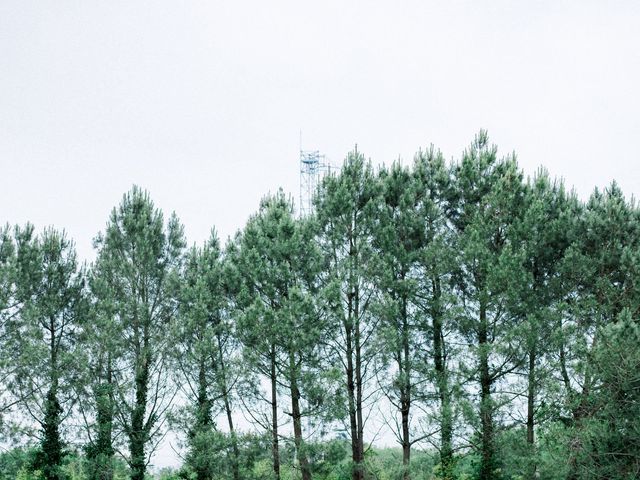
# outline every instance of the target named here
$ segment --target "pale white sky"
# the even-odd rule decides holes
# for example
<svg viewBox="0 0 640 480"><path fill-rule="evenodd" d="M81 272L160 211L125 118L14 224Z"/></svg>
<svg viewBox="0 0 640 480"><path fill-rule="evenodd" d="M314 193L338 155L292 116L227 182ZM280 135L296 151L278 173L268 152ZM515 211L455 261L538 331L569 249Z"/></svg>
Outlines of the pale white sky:
<svg viewBox="0 0 640 480"><path fill-rule="evenodd" d="M411 159L417 149L433 143L449 157L458 156L480 128L485 128L504 154L515 150L526 173L532 173L542 164L584 195L616 178L627 195L640 194L640 1L548 1L390 2L176 1L4 0L0 3L0 221L66 228L83 258L92 259L91 241L125 191L135 183L149 190L154 200L167 214L174 209L185 225L189 242L203 242L214 225L224 239L243 225L263 194L281 187L297 196L299 131L303 131L303 148L320 149L337 165L355 144L376 163Z"/></svg>
<svg viewBox="0 0 640 480"><path fill-rule="evenodd" d="M411 158L417 149L433 143L448 156L458 156L480 127L485 128L503 152L517 151L522 168L532 173L540 163L584 194L616 177L627 194L640 193L639 148L640 122L640 2L487 1L459 2L258 2L88 1L46 1L2 0L0 10L0 222L34 222L38 227L51 224L68 230L83 257L91 257L91 239L104 225L110 210L133 183L146 187L163 210L175 210L183 221L190 241L203 241L214 224L224 238L243 225L262 195L279 187L297 194L299 131L303 131L303 147L321 149L337 164L355 144L376 163Z"/></svg>

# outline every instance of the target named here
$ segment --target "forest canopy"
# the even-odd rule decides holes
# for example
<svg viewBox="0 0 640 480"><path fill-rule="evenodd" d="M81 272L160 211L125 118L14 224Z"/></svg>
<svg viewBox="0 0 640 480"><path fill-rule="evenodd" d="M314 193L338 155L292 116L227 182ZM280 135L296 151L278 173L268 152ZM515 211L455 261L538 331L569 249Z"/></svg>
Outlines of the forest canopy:
<svg viewBox="0 0 640 480"><path fill-rule="evenodd" d="M205 244L188 247L183 227L175 213L166 217L143 188L134 186L114 207L103 230L94 237L95 259L90 265L79 262L72 239L51 227L38 232L32 224L0 227L0 479L105 480L150 478L216 480L620 479L640 479L640 208L614 184L583 201L543 169L526 178L513 156L501 157L482 130L459 159L449 162L433 147L416 153L413 163L374 167L357 148L348 154L341 169L322 178L309 215L298 215L293 200L282 191L265 196L244 227L223 245L214 230ZM150 460L169 433L179 439L182 466L153 473Z"/></svg>

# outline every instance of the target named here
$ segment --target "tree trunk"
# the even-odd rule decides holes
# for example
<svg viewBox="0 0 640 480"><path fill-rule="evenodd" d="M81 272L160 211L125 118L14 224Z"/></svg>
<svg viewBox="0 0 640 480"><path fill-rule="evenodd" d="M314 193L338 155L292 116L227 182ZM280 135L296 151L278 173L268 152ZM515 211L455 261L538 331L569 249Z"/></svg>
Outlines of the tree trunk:
<svg viewBox="0 0 640 480"><path fill-rule="evenodd" d="M271 381L271 395L272 417L272 446L273 468L275 480L280 480L280 465L279 450L278 427L277 398L276 367L276 357L275 346L272 344L271 351L270 365L271 371L270 379Z"/></svg>
<svg viewBox="0 0 640 480"><path fill-rule="evenodd" d="M232 464L233 478L235 480L240 480L239 469L239 448L233 421L232 416L229 400L226 393L223 398L230 434L233 454L234 456Z"/></svg>
<svg viewBox="0 0 640 480"><path fill-rule="evenodd" d="M234 480L240 480L239 465L239 449L233 421L226 376L226 368L224 362L222 343L219 334L217 336L219 364L220 368L221 389L231 440L233 455L232 467L233 477Z"/></svg>
<svg viewBox="0 0 640 480"><path fill-rule="evenodd" d="M360 321L358 277L358 253L354 237L350 235L349 240L349 291L347 301L347 308L348 316L345 322L345 327L347 366L347 384L351 432L352 454L352 480L364 480L364 469L363 460L364 456L363 437L362 394L362 367L360 337ZM352 222L352 231L356 230L357 216L354 212Z"/></svg>
<svg viewBox="0 0 640 480"><path fill-rule="evenodd" d="M57 343L59 340L56 331L55 319L50 317L48 325L50 340L50 386L47 394L45 408L45 415L43 423L43 438L41 446L42 450L42 472L46 480L59 480L59 469L62 463L63 454L59 428L61 423L60 416L63 411L57 398L58 388Z"/></svg>
<svg viewBox="0 0 640 480"><path fill-rule="evenodd" d="M311 480L312 477L308 460L304 448L302 434L300 403L300 392L297 383L297 369L295 364L295 360L293 352L290 355L290 371L291 373L290 386L292 406L292 413L294 432L294 443L295 443L297 459L299 463L302 476L302 480Z"/></svg>
<svg viewBox="0 0 640 480"><path fill-rule="evenodd" d="M491 480L493 477L494 466L493 423L493 408L491 394L491 379L489 369L489 355L488 328L486 312L486 307L482 301L480 307L480 323L478 332L479 352L479 369L481 393L480 409L481 427L481 460L479 480Z"/></svg>
<svg viewBox="0 0 640 480"><path fill-rule="evenodd" d="M570 440L569 451L569 471L567 477L568 480L577 480L581 478L579 470L579 459L584 448L585 448L580 437L580 432L583 427L583 422L589 415L589 397L591 390L593 378L589 362L586 362L582 389L577 392L570 390L573 394L570 400L572 405L573 425L575 432ZM563 353L562 364L563 371L563 375L567 375L565 382L571 389L566 370L566 360ZM590 346L590 352L592 352L597 342L597 331Z"/></svg>
<svg viewBox="0 0 640 480"><path fill-rule="evenodd" d="M44 438L42 442L43 466L43 472L45 480L59 480L59 469L62 463L62 445L59 432L60 416L62 409L57 399L57 385L52 385L48 392L47 396L44 425Z"/></svg>
<svg viewBox="0 0 640 480"><path fill-rule="evenodd" d="M104 376L95 392L96 402L96 440L91 453L88 455L91 467L89 474L90 480L113 480L113 458L114 454L113 441L113 419L114 415L113 396L113 373L110 355L108 353Z"/></svg>
<svg viewBox="0 0 640 480"><path fill-rule="evenodd" d="M352 469L352 480L359 480L358 473L357 474L359 460L358 447L358 429L356 413L355 388L353 357L352 330L349 324L345 322L346 354L346 366L347 388L347 392L349 412L350 430L353 468Z"/></svg>
<svg viewBox="0 0 640 480"><path fill-rule="evenodd" d="M407 314L407 299L403 296L402 311L402 354L404 358L403 364L400 369L402 377L401 388L401 411L402 433L403 465L403 480L410 480L410 467L411 445L409 425L409 420L411 404L411 369L409 335L410 335Z"/></svg>
<svg viewBox="0 0 640 480"><path fill-rule="evenodd" d="M536 477L536 473L537 467L535 457L535 434L534 430L535 424L535 413L534 409L536 392L535 386L536 386L535 368L536 364L536 349L534 344L529 352L528 379L527 408L527 444L529 448L529 455L528 476L530 480L534 480Z"/></svg>
<svg viewBox="0 0 640 480"><path fill-rule="evenodd" d="M434 363L437 379L436 384L440 405L440 419L441 435L440 450L441 478L446 480L453 478L453 454L452 441L453 427L451 403L449 392L448 374L446 364L443 327L442 311L440 303L441 297L441 292L439 279L434 279L433 284L434 306L432 312L434 356Z"/></svg>
<svg viewBox="0 0 640 480"><path fill-rule="evenodd" d="M410 447L409 416L410 403L407 399L406 394L402 394L401 405L402 438L403 462L403 480L410 480Z"/></svg>
<svg viewBox="0 0 640 480"><path fill-rule="evenodd" d="M191 447L199 461L194 462L194 468L196 475L196 480L210 480L212 476L211 470L207 463L201 461L201 457L209 452L203 451L201 444L197 438L197 434L208 432L211 427L212 422L211 413L211 404L208 393L208 385L206 373L206 357L201 354L199 362L198 385L198 389L196 421L192 433L194 442Z"/></svg>
<svg viewBox="0 0 640 480"><path fill-rule="evenodd" d="M354 480L364 480L364 451L363 432L364 428L363 413L363 388L361 340L360 333L359 289L357 284L354 289L354 309L353 313L354 319L355 367L356 399L357 439L357 456L355 474Z"/></svg>
<svg viewBox="0 0 640 480"><path fill-rule="evenodd" d="M148 390L149 368L150 363L146 349L138 363L135 380L136 384L136 400L135 405L131 414L131 427L129 432L130 454L131 480L144 480L146 468L146 460L145 447L147 439L146 429L144 424Z"/></svg>

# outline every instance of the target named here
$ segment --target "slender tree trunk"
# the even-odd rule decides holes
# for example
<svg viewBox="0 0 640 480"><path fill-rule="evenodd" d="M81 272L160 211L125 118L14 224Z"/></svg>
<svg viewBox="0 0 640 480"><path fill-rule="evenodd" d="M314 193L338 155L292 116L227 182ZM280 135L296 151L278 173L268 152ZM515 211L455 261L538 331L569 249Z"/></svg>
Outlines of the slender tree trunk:
<svg viewBox="0 0 640 480"><path fill-rule="evenodd" d="M294 354L291 351L290 356L290 371L291 373L290 386L292 406L292 413L294 432L294 441L296 448L297 459L299 463L302 476L302 480L311 480L312 477L308 459L304 450L302 434L300 403L300 393L297 382L297 371Z"/></svg>
<svg viewBox="0 0 640 480"><path fill-rule="evenodd" d="M350 236L348 240L349 244L349 270L348 281L349 291L347 295L347 318L342 321L345 330L347 393L349 409L352 457L352 480L364 480L364 468L363 461L364 457L362 403L362 366L360 336L359 288L357 283L358 275L358 254L354 238ZM356 217L354 212L352 223L352 231L355 231Z"/></svg>
<svg viewBox="0 0 640 480"><path fill-rule="evenodd" d="M360 329L360 314L358 276L358 252L356 242L353 236L349 236L349 254L350 262L349 283L350 291L348 299L347 351L348 361L348 386L350 398L350 415L352 439L352 457L353 461L352 480L364 480L364 465L363 422L362 409L363 389ZM356 231L357 215L354 211L352 222L352 231Z"/></svg>
<svg viewBox="0 0 640 480"><path fill-rule="evenodd" d="M131 480L144 480L146 468L146 457L145 448L147 437L146 429L144 424L146 409L148 389L149 369L150 362L146 347L144 351L138 362L135 380L136 391L135 392L135 405L131 414L131 428L129 432Z"/></svg>
<svg viewBox="0 0 640 480"><path fill-rule="evenodd" d="M57 397L58 391L58 378L59 374L57 360L57 342L59 341L56 330L55 319L50 317L48 327L49 331L50 351L50 387L47 393L43 426L44 433L42 442L43 466L43 473L46 480L59 480L59 469L62 463L63 454L59 428L62 409Z"/></svg>
<svg viewBox="0 0 640 480"><path fill-rule="evenodd" d="M206 358L202 354L199 361L198 382L198 390L196 420L195 431L196 435L200 431L204 430L211 425L211 406L208 393L208 384L206 374Z"/></svg>
<svg viewBox="0 0 640 480"><path fill-rule="evenodd" d="M588 408L589 396L592 388L593 374L590 363L586 362L585 366L582 390L578 392L571 390L573 397L571 400L572 405L573 425L575 432L570 442L569 466L570 466L567 478L569 480L577 480L581 478L579 471L579 458L584 447L580 435L580 431L583 427L583 422L589 415ZM598 338L596 333L590 347L590 352L595 348ZM563 355L563 375L566 374L566 360ZM570 385L567 374L566 384Z"/></svg>
<svg viewBox="0 0 640 480"><path fill-rule="evenodd" d="M276 358L275 345L272 345L271 350L270 366L271 370L270 381L271 379L271 395L272 417L272 446L273 468L275 480L280 480L280 465L279 450L278 427L277 396L276 369Z"/></svg>
<svg viewBox="0 0 640 480"><path fill-rule="evenodd" d="M52 385L47 394L44 427L44 438L42 444L42 452L44 456L43 469L44 478L47 480L59 480L59 469L62 463L62 447L59 429L60 421L61 407L57 398L57 385Z"/></svg>
<svg viewBox="0 0 640 480"><path fill-rule="evenodd" d="M355 351L355 370L356 392L356 404L357 436L357 454L356 473L355 480L364 480L364 451L363 432L364 428L363 413L363 387L361 334L360 329L359 289L356 284L354 291L354 323L355 329L354 333Z"/></svg>
<svg viewBox="0 0 640 480"><path fill-rule="evenodd" d="M356 382L357 384L354 362L354 341L355 325L354 304L355 292L351 291L348 295L347 302L347 310L348 314L347 318L344 322L346 351L346 366L347 392L349 413L352 459L352 480L361 480L361 466L360 459L359 446L360 444L357 412L358 410L357 403ZM350 284L354 280L350 276ZM351 250L353 253L353 244Z"/></svg>
<svg viewBox="0 0 640 480"><path fill-rule="evenodd" d="M411 450L409 426L409 415L410 403L405 392L401 396L401 411L402 433L403 466L403 480L410 480L410 456Z"/></svg>
<svg viewBox="0 0 640 480"><path fill-rule="evenodd" d="M482 301L480 307L480 323L478 332L479 352L479 369L481 393L480 407L481 427L481 460L479 480L492 480L494 468L493 421L493 407L491 395L491 379L489 369L488 325L486 311L486 307Z"/></svg>
<svg viewBox="0 0 640 480"><path fill-rule="evenodd" d="M400 371L402 376L401 389L401 412L402 434L403 464L403 480L410 480L410 466L411 446L409 422L411 403L411 371L409 335L410 336L407 314L407 299L403 296L402 305L402 354L404 358Z"/></svg>
<svg viewBox="0 0 640 480"><path fill-rule="evenodd" d="M91 480L112 480L113 476L113 458L114 454L113 443L113 418L114 414L113 395L113 373L110 353L108 354L104 374L95 392L96 406L96 425L97 431L95 444L93 450L89 456L91 467L89 476ZM99 371L103 370L100 366Z"/></svg>
<svg viewBox="0 0 640 480"><path fill-rule="evenodd" d="M538 353L537 349L540 332L536 320L528 319L531 330L529 333L530 337L530 342L528 346L528 371L527 378L528 382L527 395L527 422L526 426L528 454L527 477L531 480L535 480L537 468L537 455L535 441L535 402L537 394L537 378L536 365ZM538 261L534 259L533 270L533 290L536 295L539 287L543 282L538 265Z"/></svg>
<svg viewBox="0 0 640 480"><path fill-rule="evenodd" d="M192 432L192 438L194 441L191 448L195 456L199 458L207 454L203 449L197 437L198 433L205 433L209 431L212 423L211 412L211 405L208 393L208 385L206 373L206 357L202 354L199 361L198 384L197 412L196 422ZM198 461L194 466L196 476L196 480L210 480L213 476L210 467L204 462Z"/></svg>
<svg viewBox="0 0 640 480"><path fill-rule="evenodd" d="M350 430L353 468L352 469L352 480L358 480L358 464L359 460L358 447L359 443L358 438L358 428L356 412L355 387L353 359L352 327L347 323L345 325L346 351L346 366L347 388L347 392L349 411Z"/></svg>
<svg viewBox="0 0 640 480"><path fill-rule="evenodd" d="M574 426L577 424L578 420L574 403L575 399L575 393L571 384L571 383L567 368L567 362L564 341L562 341L560 345L559 357L560 359L560 369L567 396L573 412L573 422ZM577 465L577 454L576 456L574 440L570 445L568 464L569 464L569 470L567 474L567 480L578 480Z"/></svg>
<svg viewBox="0 0 640 480"><path fill-rule="evenodd" d="M436 278L433 282L433 287L434 307L432 313L433 329L434 363L437 381L436 379L439 400L440 404L440 423L441 433L440 452L441 474L442 478L448 480L453 477L453 455L452 440L453 430L452 411L449 390L448 372L446 365L443 326L443 314L441 306L441 295L440 280Z"/></svg>
<svg viewBox="0 0 640 480"><path fill-rule="evenodd" d="M239 448L233 421L231 408L227 393L223 397L225 410L227 418L231 440L232 446L233 456L234 456L232 464L233 478L235 480L240 480L239 469Z"/></svg>
<svg viewBox="0 0 640 480"><path fill-rule="evenodd" d="M223 354L222 343L219 335L217 335L218 351L218 360L220 367L221 391L230 434L233 454L232 469L234 480L240 480L239 465L239 448L233 421L231 406L229 398L229 389L227 384L226 371Z"/></svg>
<svg viewBox="0 0 640 480"><path fill-rule="evenodd" d="M559 354L560 366L561 374L569 402L573 409L573 398L574 400L573 390L567 368L566 361L566 353L564 343L562 340L560 347Z"/></svg>
<svg viewBox="0 0 640 480"><path fill-rule="evenodd" d="M534 430L535 424L535 413L534 409L536 393L536 373L535 369L536 365L536 355L537 355L535 343L529 351L528 374L527 414L527 444L529 448L529 456L528 476L531 480L535 480L537 467L535 457L535 434Z"/></svg>

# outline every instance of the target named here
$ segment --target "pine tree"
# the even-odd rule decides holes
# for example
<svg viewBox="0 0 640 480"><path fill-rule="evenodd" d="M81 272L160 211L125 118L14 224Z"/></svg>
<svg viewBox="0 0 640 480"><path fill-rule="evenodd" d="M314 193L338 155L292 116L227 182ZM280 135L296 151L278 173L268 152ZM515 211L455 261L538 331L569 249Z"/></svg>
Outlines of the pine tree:
<svg viewBox="0 0 640 480"><path fill-rule="evenodd" d="M456 274L459 293L464 310L460 322L461 332L473 346L472 351L477 361L471 372L478 383L479 391L478 409L480 424L479 430L480 456L479 480L496 479L499 466L495 448L496 425L495 418L497 406L493 395L497 384L521 364L520 352L510 335L515 324L514 318L505 309L505 288L520 271L509 240L511 226L521 207L523 192L522 178L514 159L498 160L496 147L489 147L486 132L480 132L472 146L465 153L461 162L454 166L453 187L449 194L449 212L450 220L457 230L457 246L460 250L459 262Z"/></svg>
<svg viewBox="0 0 640 480"><path fill-rule="evenodd" d="M452 279L456 266L458 252L454 245L455 238L454 231L445 214L447 191L450 187L450 173L440 152L435 151L433 147L426 151L419 152L415 159L413 173L418 190L416 208L423 221L423 244L420 254L418 270L421 275L415 301L422 318L418 325L424 337L424 343L421 348L427 351L432 363L424 366L423 381L429 381L435 388L438 405L437 412L440 440L439 449L440 461L439 476L445 480L452 479L454 474L454 447L453 443L455 416L454 394L457 388L455 374L450 365L456 354L451 332L455 331L454 324L458 308L452 290ZM428 402L429 398L422 398Z"/></svg>
<svg viewBox="0 0 640 480"><path fill-rule="evenodd" d="M376 303L376 313L380 320L377 334L381 341L383 351L382 358L385 366L392 361L390 382L382 386L386 396L400 415L400 426L394 433L402 446L403 456L403 479L408 480L410 476L411 445L418 439L411 432L411 409L416 397L416 388L420 386L419 372L423 371L421 357L417 354L421 348L422 338L417 327L417 296L419 271L417 267L426 241L424 237L426 231L421 213L418 209L420 187L408 169L395 162L389 170L381 170L379 177L381 183L382 197L372 239L372 244L375 261L372 268L375 282L381 292L380 298Z"/></svg>
<svg viewBox="0 0 640 480"><path fill-rule="evenodd" d="M41 426L41 439L36 464L47 480L57 480L63 478L61 467L65 452L61 429L63 420L71 411L73 398L72 389L77 372L74 360L79 318L85 309L82 274L78 269L75 250L72 242L64 234L51 229L45 230L42 235L36 237L31 226L16 231L17 247L16 270L16 296L23 305L18 315L12 319L10 327L12 349L16 354L16 374L13 386L26 411Z"/></svg>
<svg viewBox="0 0 640 480"><path fill-rule="evenodd" d="M7 328L7 324L16 311L18 306L14 297L15 244L10 225L6 225L0 228L0 352L6 352L8 347ZM9 412L15 401L10 392L7 386L11 380L12 366L9 357L0 353L0 433L4 428L4 416Z"/></svg>
<svg viewBox="0 0 640 480"><path fill-rule="evenodd" d="M116 370L117 360L121 354L119 338L119 329L117 323L116 298L111 296L114 294L112 272L102 270L99 259L90 271L89 280L92 302L90 314L83 323L82 333L80 340L85 355L84 372L84 379L79 397L79 407L83 413L82 417L87 420L85 426L89 440L85 448L87 459L87 474L91 480L112 480L114 473L115 450L114 439L117 433L115 419L116 385L118 378Z"/></svg>
<svg viewBox="0 0 640 480"><path fill-rule="evenodd" d="M343 380L352 453L352 480L362 480L364 476L364 429L367 416L367 399L371 399L371 393L368 389L375 372L373 344L375 340L376 321L371 312L373 297L376 293L371 277L371 241L379 195L379 185L376 181L370 163L366 162L362 154L355 150L348 155L339 174L325 178L316 200L317 215L320 228L319 242L327 264L325 269L324 282L330 318L333 326L332 342L337 361L341 364L344 371Z"/></svg>
<svg viewBox="0 0 640 480"><path fill-rule="evenodd" d="M129 462L132 480L144 480L148 455L147 447L158 434L167 411L174 396L168 377L167 361L169 336L177 307L177 295L184 243L183 229L174 214L165 225L162 214L154 205L146 193L135 186L112 212L104 234L98 236L95 243L98 251L97 265L100 273L109 279L103 300L113 302L114 328L120 341L116 372L122 377L114 384L116 400L114 404L116 416L127 437L129 445Z"/></svg>
<svg viewBox="0 0 640 480"><path fill-rule="evenodd" d="M526 382L527 411L526 416L526 441L529 449L523 472L530 479L536 478L538 456L536 452L535 429L538 422L553 413L549 407L543 408L539 398L545 385L555 372L556 363L553 358L556 347L553 336L553 331L562 313L561 303L565 294L562 284L561 267L564 256L572 241L571 217L576 213L576 199L566 194L562 183L552 182L545 171L540 171L527 186L522 215L514 221L511 243L520 261L520 272L514 274L508 286L508 309L512 315L520 320L519 335L523 340L522 345L526 360L523 371Z"/></svg>
<svg viewBox="0 0 640 480"><path fill-rule="evenodd" d="M632 317L630 310L625 308L615 321L604 326L599 333L599 341L593 350L593 374L596 386L589 397L592 414L584 423L580 438L584 447L580 455L577 473L581 479L611 478L629 480L637 478L640 474L640 363L640 327L637 317Z"/></svg>
<svg viewBox="0 0 640 480"><path fill-rule="evenodd" d="M220 467L211 463L214 456L212 450L216 445L212 440L215 429L212 409L215 401L219 401L227 418L230 438L231 456L230 463L234 480L239 480L239 453L232 413L231 389L235 381L234 365L232 357L235 341L228 313L228 308L223 275L224 268L218 240L214 230L210 239L203 248L192 247L187 256L180 298L180 320L177 326L178 345L175 353L181 383L186 386L184 393L193 406L193 413L188 432L189 450L187 462L195 472L198 480L212 479Z"/></svg>
<svg viewBox="0 0 640 480"><path fill-rule="evenodd" d="M310 413L304 411L302 402L305 397L311 402L319 402L320 385L314 385L320 378L317 373L320 363L319 344L323 331L311 294L320 263L318 253L314 248L312 232L306 223L293 217L293 205L280 191L276 196L263 199L259 213L251 218L237 240L237 250L231 252L231 259L238 279L236 303L241 312L239 320L239 334L243 344L245 358L256 370L269 379L271 386L271 431L273 447L273 468L275 477L279 479L280 471L278 420L278 391L280 386L290 398L296 455L303 480L311 479L311 470L303 439L302 418Z"/></svg>
<svg viewBox="0 0 640 480"><path fill-rule="evenodd" d="M580 479L580 460L583 456L585 446L581 439L581 431L593 413L592 395L599 382L592 359L600 341L601 331L616 320L627 309L632 318L636 318L640 311L640 293L637 287L639 267L637 252L640 247L640 213L633 203L626 201L620 188L615 183L603 192L596 190L589 199L582 214L574 224L574 242L568 250L563 263L563 276L567 288L565 317L559 329L560 344L559 353L561 374L565 387L568 408L574 433L571 442L570 479Z"/></svg>

